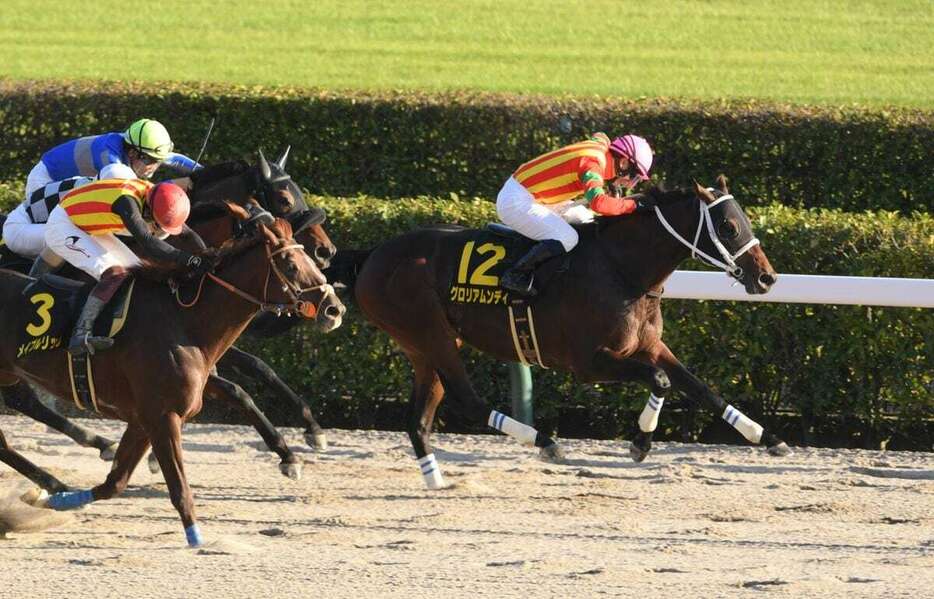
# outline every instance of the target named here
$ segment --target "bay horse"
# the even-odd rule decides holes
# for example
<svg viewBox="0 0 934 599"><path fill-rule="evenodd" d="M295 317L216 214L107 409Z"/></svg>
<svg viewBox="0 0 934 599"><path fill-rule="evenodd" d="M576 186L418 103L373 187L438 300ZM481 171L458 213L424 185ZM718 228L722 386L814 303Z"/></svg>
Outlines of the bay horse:
<svg viewBox="0 0 934 599"><path fill-rule="evenodd" d="M578 380L586 383L640 381L652 388L649 402L639 421L641 433L630 449L637 462L646 456L664 397L672 386L713 409L752 443L765 445L772 454L783 455L791 451L783 441L725 402L677 359L663 341L660 296L664 280L690 255L719 266L743 285L749 294L767 293L777 276L753 234L748 217L729 192L722 174L717 189L700 187L669 191L654 188L643 195L657 205L654 212L599 218L595 223L578 227L581 242L567 257L547 262L536 276L552 279L531 306L542 365L571 371ZM428 489L446 486L429 442L435 414L445 392L462 416L485 423L525 444L539 447L544 458L561 458L561 450L552 438L491 408L473 389L458 351L464 342L503 361L516 362L519 342L511 336L507 308L501 304L463 304L450 302L452 283L469 275L471 242L479 231L442 225L398 235L369 251L339 251L329 274L330 280L353 286L354 296L366 319L389 334L409 359L415 372L407 431ZM485 249L491 256L473 272L487 269L502 255L493 243Z"/></svg>
<svg viewBox="0 0 934 599"><path fill-rule="evenodd" d="M336 250L323 227L325 215L322 210L307 205L300 189L284 170L290 148L286 149L275 162L268 162L260 149L258 163L252 166L242 160L211 165L192 174L191 196L196 207L193 215L216 212L220 202L229 202L245 207L256 203L275 217L283 217L292 224L294 236L321 270L327 267ZM217 363L218 374L212 374L205 388L206 396L228 402L241 409L268 447L280 457L279 470L288 478L299 479L301 472L301 463L280 434L259 409L245 390L233 380L243 375L259 381L298 407L305 427L304 436L309 446L320 451L327 447L326 435L314 417L310 406L299 396L260 358L232 346ZM14 391L10 389L0 391L6 405L65 434L82 446L97 448L103 460L112 460L117 446L115 442L72 422L41 402L33 390L26 385ZM262 313L257 316L247 329L245 334L262 338L282 334L304 320L300 317L290 318L271 313ZM26 273L31 263L15 255L0 254L0 266ZM155 454L150 454L149 467L153 473L159 472ZM78 278L84 276L79 271L73 271Z"/></svg>
<svg viewBox="0 0 934 599"><path fill-rule="evenodd" d="M201 279L196 300L186 309L179 308L180 296L166 293L166 283L147 279L145 267L137 278L133 308L128 315L124 330L114 347L92 359L98 408L104 416L121 419L129 424L117 448L114 466L104 482L90 490L56 492L45 501L48 508L67 509L114 497L124 490L134 469L151 443L157 457L173 504L179 513L190 546L199 546L203 540L196 522L191 491L184 472L181 439L181 425L200 411L204 389L214 365L242 332L258 310L277 304L315 319L318 328L327 332L338 324L333 307L343 308L323 275L293 238L290 224L280 218L268 227L261 224L224 242L217 254L220 259L212 273ZM16 358L18 329L21 324L15 313L23 308L23 290L34 281L14 271L0 270L0 383L0 387L21 387L29 381L64 399L72 396L64 347ZM0 459L43 488L63 488L62 483L15 452L0 433ZM230 216L222 216L200 226L202 234L230 235L233 231ZM244 210L231 204L230 209L244 219L249 216Z"/></svg>

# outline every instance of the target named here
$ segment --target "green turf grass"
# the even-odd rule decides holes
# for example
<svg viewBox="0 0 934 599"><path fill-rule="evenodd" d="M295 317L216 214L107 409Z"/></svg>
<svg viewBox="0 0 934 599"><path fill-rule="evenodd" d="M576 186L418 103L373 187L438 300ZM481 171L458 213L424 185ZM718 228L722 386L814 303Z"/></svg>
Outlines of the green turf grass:
<svg viewBox="0 0 934 599"><path fill-rule="evenodd" d="M808 0L611 1L607 0L395 0L391 2L351 0L137 2L102 0L92 3L71 1L3 0L0 10L0 75L16 78L62 78L194 80L320 87L332 89L472 89L553 94L686 97L690 98L753 97L805 103L934 107L934 5L931 0L822 1Z"/></svg>

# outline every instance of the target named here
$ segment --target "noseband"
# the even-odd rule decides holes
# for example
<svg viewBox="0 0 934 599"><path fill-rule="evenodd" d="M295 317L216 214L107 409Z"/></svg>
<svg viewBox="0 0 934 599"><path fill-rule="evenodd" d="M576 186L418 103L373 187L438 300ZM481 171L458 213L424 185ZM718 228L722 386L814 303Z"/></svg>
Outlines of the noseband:
<svg viewBox="0 0 934 599"><path fill-rule="evenodd" d="M718 267L736 279L741 279L744 270L736 264L736 260L760 242L755 236L732 254L726 248L719 239L715 231L711 215L710 209L725 201L733 199L732 194L725 194L709 204L699 199L699 220L693 243L689 242L676 231L665 218L658 206L654 208L658 218L667 231L680 242L691 250L691 258L699 257L707 263ZM718 251L723 260L719 260L702 251L697 245L705 222L709 238L714 246Z"/></svg>

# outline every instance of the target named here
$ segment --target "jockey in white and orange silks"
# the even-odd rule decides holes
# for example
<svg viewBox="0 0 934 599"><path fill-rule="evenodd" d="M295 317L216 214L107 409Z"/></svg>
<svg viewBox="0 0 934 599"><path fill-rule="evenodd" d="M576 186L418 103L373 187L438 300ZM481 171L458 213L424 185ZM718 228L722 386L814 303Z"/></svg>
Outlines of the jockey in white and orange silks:
<svg viewBox="0 0 934 599"><path fill-rule="evenodd" d="M604 133L597 133L587 140L554 150L521 165L506 182L497 197L497 212L502 222L529 238L540 241L500 277L500 284L505 288L523 295L535 295L536 291L532 286L534 269L547 260L569 251L578 244L578 234L569 223L584 222L592 218L592 212L603 215L624 215L648 207L644 200L628 197L617 197L606 192L606 183L615 182L630 191L640 180L647 180L653 160L652 149L644 138L629 134L611 141ZM582 195L584 202L575 202Z"/></svg>

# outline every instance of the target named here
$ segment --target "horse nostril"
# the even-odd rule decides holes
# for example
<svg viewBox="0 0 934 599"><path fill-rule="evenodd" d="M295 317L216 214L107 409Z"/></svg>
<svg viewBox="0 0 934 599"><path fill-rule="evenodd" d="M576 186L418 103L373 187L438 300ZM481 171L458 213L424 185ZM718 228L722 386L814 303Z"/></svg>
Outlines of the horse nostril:
<svg viewBox="0 0 934 599"><path fill-rule="evenodd" d="M327 317L333 318L337 318L341 316L341 309L337 306L329 306L324 310Z"/></svg>
<svg viewBox="0 0 934 599"><path fill-rule="evenodd" d="M776 277L774 274L765 272L760 274L759 280L762 285L766 287L771 287L776 281Z"/></svg>

